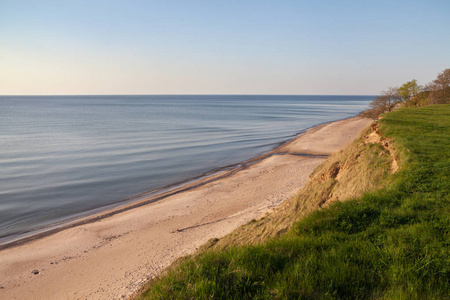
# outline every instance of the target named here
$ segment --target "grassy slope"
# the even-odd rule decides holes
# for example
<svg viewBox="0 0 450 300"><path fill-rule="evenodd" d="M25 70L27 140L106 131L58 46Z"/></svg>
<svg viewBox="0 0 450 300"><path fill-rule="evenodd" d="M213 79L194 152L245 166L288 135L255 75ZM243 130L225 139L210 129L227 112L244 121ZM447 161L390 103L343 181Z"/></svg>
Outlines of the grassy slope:
<svg viewBox="0 0 450 300"><path fill-rule="evenodd" d="M153 282L150 289L140 297L154 299L194 298L198 299L297 298L305 299L314 298L365 298L392 299L450 298L450 235L449 192L450 142L450 105L443 105L414 109L404 109L388 114L382 121L379 129L384 137L389 137L400 157L401 167L399 172L389 177L384 188L345 202L335 202L328 207L312 213L294 224L290 231L262 243L230 247L213 251L206 251L181 263L158 281ZM383 156L381 147L372 153L372 160L356 163L355 168L365 164L377 169L381 163L373 163ZM338 189L335 185L330 189L324 186L320 195L326 194L329 200ZM376 150L376 146L366 145L360 152L372 148ZM297 201L296 207L301 201L301 196ZM243 240L235 237L235 241Z"/></svg>
<svg viewBox="0 0 450 300"><path fill-rule="evenodd" d="M392 159L388 150L381 146L381 144L367 138L374 135L377 126L373 126L363 132L360 137L351 143L347 148L332 155L311 174L310 180L298 194L259 220L252 221L219 240L215 239L203 246L202 251L210 248L215 250L237 245L252 244L264 242L271 238L282 235L296 222L319 207L324 207L337 200L343 201L361 196L364 192L374 190L386 184L387 175L391 172Z"/></svg>

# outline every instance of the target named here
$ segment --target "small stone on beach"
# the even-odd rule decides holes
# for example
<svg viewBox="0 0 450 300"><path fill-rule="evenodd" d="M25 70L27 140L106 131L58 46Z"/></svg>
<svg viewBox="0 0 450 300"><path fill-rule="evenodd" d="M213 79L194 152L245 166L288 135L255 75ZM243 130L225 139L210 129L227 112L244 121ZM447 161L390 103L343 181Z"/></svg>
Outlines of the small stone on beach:
<svg viewBox="0 0 450 300"><path fill-rule="evenodd" d="M39 272L38 270L34 270L33 269L32 274L36 275L40 273Z"/></svg>

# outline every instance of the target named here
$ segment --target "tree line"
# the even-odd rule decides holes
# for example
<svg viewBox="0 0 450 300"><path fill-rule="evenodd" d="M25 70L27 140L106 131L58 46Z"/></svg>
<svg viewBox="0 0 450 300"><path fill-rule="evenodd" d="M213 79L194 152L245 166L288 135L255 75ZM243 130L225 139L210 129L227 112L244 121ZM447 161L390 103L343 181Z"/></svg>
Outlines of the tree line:
<svg viewBox="0 0 450 300"><path fill-rule="evenodd" d="M369 117L376 120L381 114L394 108L402 105L408 107L419 106L423 106L435 104L450 104L450 69L446 69L439 73L436 79L424 86L420 86L415 79L412 80L405 83L399 87L390 87L379 93L381 94L372 100L369 105L369 109L361 114L365 117Z"/></svg>

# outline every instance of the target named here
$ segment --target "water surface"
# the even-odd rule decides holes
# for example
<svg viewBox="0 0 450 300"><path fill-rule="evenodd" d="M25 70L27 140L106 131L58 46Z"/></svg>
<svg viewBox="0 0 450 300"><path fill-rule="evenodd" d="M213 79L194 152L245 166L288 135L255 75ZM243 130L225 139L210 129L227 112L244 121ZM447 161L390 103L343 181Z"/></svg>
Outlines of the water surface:
<svg viewBox="0 0 450 300"><path fill-rule="evenodd" d="M91 210L122 202L142 193L199 176L213 169L241 162L269 150L303 130L322 123L350 117L365 109L372 96L184 96L0 96L0 242L9 236L29 231L77 216L88 214Z"/></svg>

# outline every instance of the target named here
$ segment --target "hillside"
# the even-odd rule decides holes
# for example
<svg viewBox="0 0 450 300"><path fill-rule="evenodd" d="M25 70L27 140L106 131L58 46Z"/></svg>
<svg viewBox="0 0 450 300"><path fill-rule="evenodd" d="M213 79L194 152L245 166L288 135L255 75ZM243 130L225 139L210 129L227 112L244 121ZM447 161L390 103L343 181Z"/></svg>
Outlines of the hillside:
<svg viewBox="0 0 450 300"><path fill-rule="evenodd" d="M194 256L181 259L162 277L149 283L140 299L254 299L299 298L303 299L394 298L416 299L449 298L450 282L449 190L450 144L450 105L437 105L420 108L407 108L386 114L383 119L373 125L347 148L331 157L311 175L311 180L295 197L261 219L253 221L220 240L212 240Z"/></svg>

